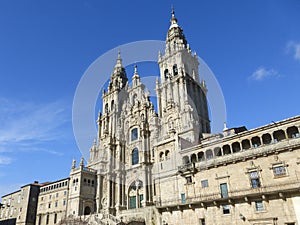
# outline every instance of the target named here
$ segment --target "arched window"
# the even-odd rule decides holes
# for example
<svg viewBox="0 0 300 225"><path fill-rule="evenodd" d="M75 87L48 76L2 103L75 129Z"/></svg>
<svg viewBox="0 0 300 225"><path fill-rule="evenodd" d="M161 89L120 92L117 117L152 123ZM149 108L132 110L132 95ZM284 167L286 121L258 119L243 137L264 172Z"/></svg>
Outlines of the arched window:
<svg viewBox="0 0 300 225"><path fill-rule="evenodd" d="M222 156L222 152L220 147L216 147L215 149L214 147L214 153L216 157Z"/></svg>
<svg viewBox="0 0 300 225"><path fill-rule="evenodd" d="M166 160L170 159L170 153L168 149L165 153L165 156Z"/></svg>
<svg viewBox="0 0 300 225"><path fill-rule="evenodd" d="M143 195L143 182L139 180L135 181L130 185L128 192L128 198L129 196L128 203L129 203L128 205L129 209L140 208L142 207Z"/></svg>
<svg viewBox="0 0 300 225"><path fill-rule="evenodd" d="M295 126L291 127L290 126L287 130L288 138L294 138L299 137L299 131L297 127Z"/></svg>
<svg viewBox="0 0 300 225"><path fill-rule="evenodd" d="M193 163L197 162L197 158L196 154L192 154L191 157L191 162Z"/></svg>
<svg viewBox="0 0 300 225"><path fill-rule="evenodd" d="M256 148L260 146L261 144L260 138L256 136L251 139L252 145L255 149Z"/></svg>
<svg viewBox="0 0 300 225"><path fill-rule="evenodd" d="M285 135L284 131L282 130L278 130L274 132L273 135L275 142L281 141L282 140L286 138Z"/></svg>
<svg viewBox="0 0 300 225"><path fill-rule="evenodd" d="M202 152L198 152L197 154L198 158L198 161L204 161L205 159L204 152L200 151Z"/></svg>
<svg viewBox="0 0 300 225"><path fill-rule="evenodd" d="M173 72L174 76L177 75L178 75L178 71L177 64L174 64L173 67Z"/></svg>
<svg viewBox="0 0 300 225"><path fill-rule="evenodd" d="M246 139L242 141L242 148L245 150L252 148L251 147L250 141L247 139Z"/></svg>
<svg viewBox="0 0 300 225"><path fill-rule="evenodd" d="M160 152L159 157L159 161L164 161L164 153L162 152Z"/></svg>
<svg viewBox="0 0 300 225"><path fill-rule="evenodd" d="M263 144L270 144L272 140L272 138L270 134L266 133L267 134L263 134L262 137Z"/></svg>
<svg viewBox="0 0 300 225"><path fill-rule="evenodd" d="M221 148L223 148L223 153L224 155L231 154L231 149L229 145L225 145Z"/></svg>
<svg viewBox="0 0 300 225"><path fill-rule="evenodd" d="M239 152L241 150L240 143L238 142L234 142L232 145L232 149L233 153Z"/></svg>
<svg viewBox="0 0 300 225"><path fill-rule="evenodd" d="M169 78L169 73L168 69L165 69L164 71L164 75L166 79Z"/></svg>
<svg viewBox="0 0 300 225"><path fill-rule="evenodd" d="M211 151L210 149L206 151L206 159L208 160L213 158L213 154L212 149Z"/></svg>
<svg viewBox="0 0 300 225"><path fill-rule="evenodd" d="M134 148L132 152L132 165L135 165L139 163L139 152L137 148Z"/></svg>
<svg viewBox="0 0 300 225"><path fill-rule="evenodd" d="M138 128L135 128L131 130L131 141L134 141L138 139Z"/></svg>

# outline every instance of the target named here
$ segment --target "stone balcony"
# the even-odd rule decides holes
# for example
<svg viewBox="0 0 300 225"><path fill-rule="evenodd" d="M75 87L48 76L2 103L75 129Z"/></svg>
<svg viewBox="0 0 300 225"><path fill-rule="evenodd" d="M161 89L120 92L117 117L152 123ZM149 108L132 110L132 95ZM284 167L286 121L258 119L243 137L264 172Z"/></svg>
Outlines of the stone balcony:
<svg viewBox="0 0 300 225"><path fill-rule="evenodd" d="M228 197L222 197L220 192L212 192L205 194L200 195L188 196L184 199L177 198L172 199L162 200L156 202L156 207L161 210L182 210L186 208L204 207L205 208L208 206L218 206L222 204L233 204L236 202L250 202L252 198L256 198L258 197L264 200L267 200L274 195L278 198L285 199L288 194L295 193L299 193L300 189L300 180L293 181L284 183L268 185L263 186L259 188L246 188L233 190L228 192Z"/></svg>

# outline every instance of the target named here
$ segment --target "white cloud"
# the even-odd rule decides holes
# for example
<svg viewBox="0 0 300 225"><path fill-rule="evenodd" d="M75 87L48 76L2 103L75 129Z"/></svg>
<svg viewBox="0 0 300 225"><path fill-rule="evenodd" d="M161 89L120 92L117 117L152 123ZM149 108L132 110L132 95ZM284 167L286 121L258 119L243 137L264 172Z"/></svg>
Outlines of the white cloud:
<svg viewBox="0 0 300 225"><path fill-rule="evenodd" d="M261 81L267 78L272 77L279 77L279 73L276 70L272 69L267 69L263 67L259 67L256 71L252 73L252 74L249 78L257 81Z"/></svg>
<svg viewBox="0 0 300 225"><path fill-rule="evenodd" d="M11 163L12 161L12 159L8 157L2 156L0 156L0 166L3 165L7 165ZM1 177L1 173L0 175Z"/></svg>
<svg viewBox="0 0 300 225"><path fill-rule="evenodd" d="M287 53L289 53L293 54L294 59L298 61L300 61L300 42L296 43L298 42L291 41L289 43L288 41L287 48Z"/></svg>
<svg viewBox="0 0 300 225"><path fill-rule="evenodd" d="M41 151L56 154L56 152L52 149L48 149L45 144L53 141L57 142L59 140L64 139L66 135L64 132L64 125L70 121L67 114L65 104L60 101L43 104L34 104L30 102L22 102L10 100L4 98L0 98L0 141L0 152L23 151Z"/></svg>

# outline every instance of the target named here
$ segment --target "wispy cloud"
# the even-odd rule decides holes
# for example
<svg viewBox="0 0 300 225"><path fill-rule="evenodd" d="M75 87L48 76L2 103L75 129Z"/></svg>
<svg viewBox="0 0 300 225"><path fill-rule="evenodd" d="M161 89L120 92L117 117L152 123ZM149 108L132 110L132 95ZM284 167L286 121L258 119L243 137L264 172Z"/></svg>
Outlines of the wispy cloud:
<svg viewBox="0 0 300 225"><path fill-rule="evenodd" d="M267 69L263 67L259 67L256 71L255 70L249 78L256 81L261 81L267 78L274 77L272 78L277 77L281 76L277 73L279 72L273 69Z"/></svg>
<svg viewBox="0 0 300 225"><path fill-rule="evenodd" d="M7 157L3 156L0 155L0 166L3 165L7 165L11 163L12 162L12 158ZM0 175L1 177L1 172Z"/></svg>
<svg viewBox="0 0 300 225"><path fill-rule="evenodd" d="M64 102L59 101L43 104L35 104L31 102L23 102L0 98L0 152L23 151L42 151L57 154L54 150L45 148L43 144L48 143L51 141L57 141L65 137L63 126L70 121L66 109Z"/></svg>
<svg viewBox="0 0 300 225"><path fill-rule="evenodd" d="M295 60L300 61L300 42L297 42L291 41L287 43L287 48L286 46L287 53L291 53L293 56Z"/></svg>

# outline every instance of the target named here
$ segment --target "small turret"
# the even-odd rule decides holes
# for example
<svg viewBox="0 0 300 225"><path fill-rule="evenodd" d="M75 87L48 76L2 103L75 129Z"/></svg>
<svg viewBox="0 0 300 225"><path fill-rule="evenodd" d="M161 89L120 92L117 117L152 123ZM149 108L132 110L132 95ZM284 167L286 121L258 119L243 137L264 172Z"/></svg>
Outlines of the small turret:
<svg viewBox="0 0 300 225"><path fill-rule="evenodd" d="M76 160L74 158L72 161L72 169L75 169L76 167Z"/></svg>
<svg viewBox="0 0 300 225"><path fill-rule="evenodd" d="M82 156L80 163L80 168L83 169L84 165L84 158Z"/></svg>
<svg viewBox="0 0 300 225"><path fill-rule="evenodd" d="M135 87L140 84L140 76L138 74L137 65L134 65L134 74L132 78L132 86Z"/></svg>

